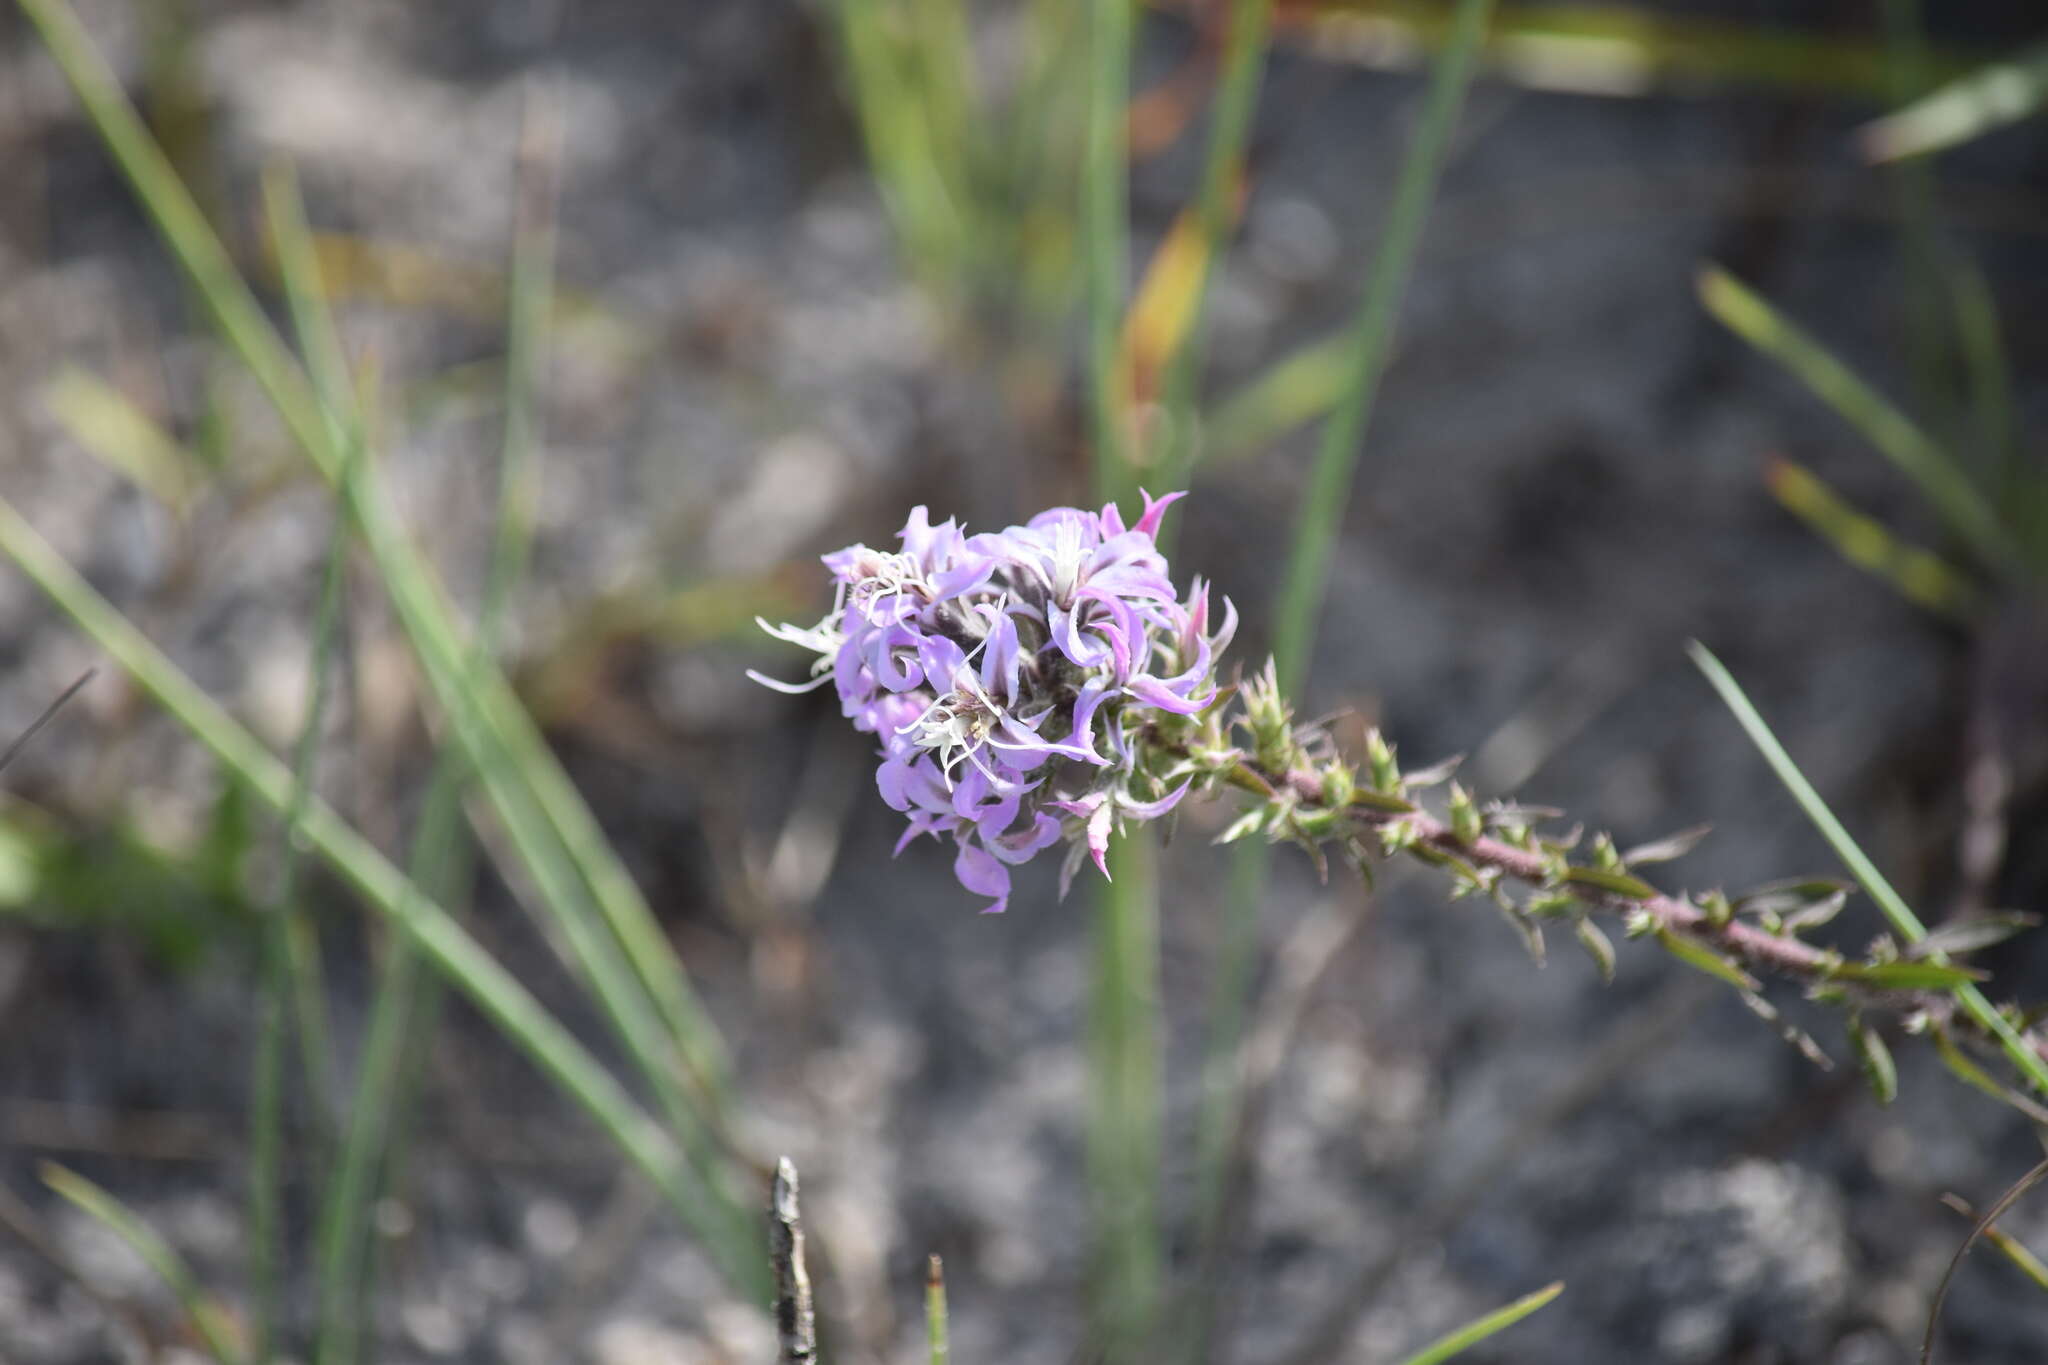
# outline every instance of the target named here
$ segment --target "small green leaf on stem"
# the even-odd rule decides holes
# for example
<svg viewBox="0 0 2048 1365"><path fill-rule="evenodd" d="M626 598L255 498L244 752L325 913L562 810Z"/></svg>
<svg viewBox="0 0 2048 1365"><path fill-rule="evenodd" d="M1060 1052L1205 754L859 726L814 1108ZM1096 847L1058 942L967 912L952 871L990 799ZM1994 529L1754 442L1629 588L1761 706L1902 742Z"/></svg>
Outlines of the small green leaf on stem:
<svg viewBox="0 0 2048 1365"><path fill-rule="evenodd" d="M1705 945L1660 925L1654 929L1654 935L1662 946L1675 957L1702 972L1746 992L1760 991L1760 983L1731 961Z"/></svg>
<svg viewBox="0 0 2048 1365"><path fill-rule="evenodd" d="M1671 861L1679 858L1690 852L1711 830L1712 825L1703 824L1682 830L1658 840L1636 846L1622 852L1620 857L1623 864L1630 865Z"/></svg>
<svg viewBox="0 0 2048 1365"><path fill-rule="evenodd" d="M2022 912L2002 912L1978 916L1935 929L1925 940L1906 946L1902 955L1910 960L1937 954L1966 954L1992 946L2040 924L2040 916Z"/></svg>
<svg viewBox="0 0 2048 1365"><path fill-rule="evenodd" d="M1601 928L1589 918L1580 918L1575 922L1574 931L1577 940L1593 959L1600 973L1604 983L1611 985L1615 977L1616 955L1611 941Z"/></svg>
<svg viewBox="0 0 2048 1365"><path fill-rule="evenodd" d="M1850 1032L1864 1075L1879 1103L1888 1105L1896 1098L1898 1086L1896 1065L1888 1047L1879 1033L1859 1018L1851 1026Z"/></svg>
<svg viewBox="0 0 2048 1365"><path fill-rule="evenodd" d="M1833 975L1879 989L1896 990L1950 990L1986 979L1988 974L1978 970L1959 966L1929 962L1896 961L1876 963L1842 963L1834 969Z"/></svg>
<svg viewBox="0 0 2048 1365"><path fill-rule="evenodd" d="M1573 866L1566 869L1563 878L1567 882L1638 900L1653 900L1658 894L1655 888L1640 879L1621 872L1592 867Z"/></svg>

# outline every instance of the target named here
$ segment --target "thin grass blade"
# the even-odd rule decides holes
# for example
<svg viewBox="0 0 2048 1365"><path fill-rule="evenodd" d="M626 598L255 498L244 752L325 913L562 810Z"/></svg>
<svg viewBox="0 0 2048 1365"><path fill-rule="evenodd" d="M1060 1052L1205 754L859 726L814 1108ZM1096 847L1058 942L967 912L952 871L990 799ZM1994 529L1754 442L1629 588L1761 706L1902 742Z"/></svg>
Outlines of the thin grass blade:
<svg viewBox="0 0 2048 1365"><path fill-rule="evenodd" d="M1123 0L1088 5L1088 92L1086 140L1082 176L1081 216L1087 307L1089 398L1097 498L1120 501L1135 484L1131 459L1129 378L1119 368L1119 340L1126 303L1128 263L1128 131L1129 75L1135 8Z"/></svg>
<svg viewBox="0 0 2048 1365"><path fill-rule="evenodd" d="M1218 259L1241 214L1246 191L1245 153L1261 86L1272 21L1273 0L1231 0L1223 43L1223 70L1214 106L1194 222L1193 266L1185 327L1166 349L1159 391L1165 443L1159 461L1163 488L1183 487L1199 454L1195 394L1206 346L1206 321Z"/></svg>
<svg viewBox="0 0 2048 1365"><path fill-rule="evenodd" d="M1750 289L1718 267L1707 266L1699 275L1699 294L1709 313L1763 354L1780 363L1821 400L1862 433L1914 483L1956 534L1996 570L2013 570L2025 562L2008 529L1963 467L1901 412Z"/></svg>
<svg viewBox="0 0 2048 1365"><path fill-rule="evenodd" d="M1361 306L1352 330L1346 390L1327 426L1299 506L1293 545L1276 610L1275 655L1281 687L1291 696L1299 691L1324 593L1337 529L1349 503L1354 473L1429 210L1493 7L1490 0L1457 0L1448 41L1435 62L1419 123L1405 155L1389 207L1383 240L1373 260Z"/></svg>
<svg viewBox="0 0 2048 1365"><path fill-rule="evenodd" d="M1859 512L1810 469L1785 458L1772 458L1766 466L1765 483L1772 496L1848 562L1880 579L1908 601L1953 620L1968 621L1983 607L1983 595L1970 578L1930 551L1901 540L1881 523Z"/></svg>
<svg viewBox="0 0 2048 1365"><path fill-rule="evenodd" d="M328 681L340 618L348 540L338 527L332 540L314 615L305 717L296 746L293 768L294 789L283 822L284 852L278 894L262 936L262 971L257 1012L258 1040L253 1063L249 1203L250 1271L254 1304L251 1357L260 1364L273 1354L281 1308L283 1252L282 1221L284 1062L295 1017L302 1046L302 1085L315 1132L307 1147L316 1154L325 1147L329 1057L324 990L317 960L301 949L315 939L299 898L302 830L330 693Z"/></svg>
<svg viewBox="0 0 2048 1365"><path fill-rule="evenodd" d="M45 1162L41 1175L52 1190L122 1238L170 1288L209 1353L221 1365L242 1365L248 1358L235 1340L233 1324L223 1306L208 1296L183 1258L132 1211L102 1187L62 1167Z"/></svg>
<svg viewBox="0 0 2048 1365"><path fill-rule="evenodd" d="M1846 830L1808 781L1728 670L1704 645L1694 641L1687 651L1789 793L1877 906L1903 942L1916 943L1927 937L1925 926ZM1975 984L1962 983L1952 989L1964 1012L1999 1041L2017 1070L2038 1090L2048 1095L2048 1065ZM1947 954L1930 952L1927 960L1947 966Z"/></svg>
<svg viewBox="0 0 2048 1365"><path fill-rule="evenodd" d="M1404 1361L1402 1365L1439 1365L1507 1329L1553 1301L1564 1289L1564 1282L1556 1282L1480 1318L1440 1339Z"/></svg>
<svg viewBox="0 0 2048 1365"><path fill-rule="evenodd" d="M1925 155L1951 148L2036 115L2048 101L2048 44L2029 48L1953 81L1898 110L1863 127L1857 139L1867 161L1882 162Z"/></svg>

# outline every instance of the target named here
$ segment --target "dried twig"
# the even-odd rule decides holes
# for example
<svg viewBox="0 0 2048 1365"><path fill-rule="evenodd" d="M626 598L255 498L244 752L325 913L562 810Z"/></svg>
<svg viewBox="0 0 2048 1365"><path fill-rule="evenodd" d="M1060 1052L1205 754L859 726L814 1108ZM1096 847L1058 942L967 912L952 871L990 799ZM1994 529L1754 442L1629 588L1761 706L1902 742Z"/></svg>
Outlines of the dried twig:
<svg viewBox="0 0 2048 1365"><path fill-rule="evenodd" d="M817 1357L811 1288L804 1255L804 1240L798 1204L798 1178L796 1168L786 1156L779 1160L773 1180L770 1204L770 1244L776 1291L774 1310L779 1336L778 1365L814 1365Z"/></svg>
<svg viewBox="0 0 2048 1365"><path fill-rule="evenodd" d="M59 710L95 676L97 668L87 670L61 692L26 729L0 753L0 768L5 768L37 733L56 715Z"/></svg>

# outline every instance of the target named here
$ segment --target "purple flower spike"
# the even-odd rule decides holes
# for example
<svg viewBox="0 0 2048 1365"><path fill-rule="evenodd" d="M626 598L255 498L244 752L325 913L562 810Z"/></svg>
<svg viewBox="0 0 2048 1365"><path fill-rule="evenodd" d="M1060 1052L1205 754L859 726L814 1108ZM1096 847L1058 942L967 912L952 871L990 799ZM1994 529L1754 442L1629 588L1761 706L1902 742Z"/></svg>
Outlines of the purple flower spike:
<svg viewBox="0 0 2048 1365"><path fill-rule="evenodd" d="M1142 514L1128 526L1113 503L1096 512L1057 507L1001 532L967 535L952 519L933 525L924 506L911 511L897 553L856 545L823 557L837 588L832 612L814 628L762 624L765 631L815 654L807 681L793 685L750 673L769 687L796 693L833 683L846 717L878 741L880 795L908 821L897 852L922 835L953 838L957 880L1002 912L1010 896L1010 869L1064 838L1071 846L1060 890L1087 856L1107 875L1106 850L1114 826L1161 818L1187 793L1148 768L1147 735L1215 704L1217 661L1236 626L1236 611L1225 598L1222 628L1211 634L1208 588L1198 580L1180 602L1155 538L1166 509L1184 494L1144 497Z"/></svg>

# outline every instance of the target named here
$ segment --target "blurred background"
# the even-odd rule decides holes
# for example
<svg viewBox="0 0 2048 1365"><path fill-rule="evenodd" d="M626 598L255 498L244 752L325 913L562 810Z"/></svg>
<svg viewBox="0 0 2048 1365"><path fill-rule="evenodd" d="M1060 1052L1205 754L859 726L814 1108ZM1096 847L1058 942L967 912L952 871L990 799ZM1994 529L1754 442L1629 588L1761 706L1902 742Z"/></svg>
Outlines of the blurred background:
<svg viewBox="0 0 2048 1365"><path fill-rule="evenodd" d="M984 918L930 843L889 857L898 829L829 693L792 700L743 677L801 669L752 619L813 621L830 605L815 555L853 541L887 544L915 503L986 530L1092 495L1082 202L1091 23L1086 0L693 0L689 3L80 0L82 22L273 317L288 311L263 205L265 167L294 164L376 480L466 616L486 598L508 411L533 415L532 556L502 615L504 668L648 901L731 1051L737 1145L799 1164L832 1360L917 1359L925 1255L944 1255L961 1360L1091 1360L1086 1047L1093 892L1056 899L1051 862L1023 870L1008 914ZM1562 809L1628 844L1708 821L1715 833L1661 881L1694 890L1839 869L1682 653L1695 636L1721 654L1858 837L1931 921L1958 907L2048 909L2048 472L2036 434L2048 396L2048 138L2032 107L2048 19L2000 0L1649 0L1499 7L1445 157L1339 532L1300 708L1352 746L1376 723L1417 763L1462 752L1467 786ZM1221 808L1187 810L1158 865L1164 1094L1159 1227L1170 1313L1209 1316L1208 1356L1243 1363L1384 1360L1556 1278L1565 1295L1472 1360L1889 1363L1915 1358L1933 1284L1969 1226L1939 1196L1988 1203L2040 1155L2024 1121L1902 1042L1900 1099L1878 1106L1831 1023L1780 1001L1837 1059L1823 1072L1713 983L1627 943L1612 985L1566 943L1539 970L1499 918L1423 877L1388 877L1371 911L1355 878L1278 849L1260 890L1247 1044L1258 1118L1220 1236L1201 1218L1196 1115L1230 879ZM282 847L276 824L19 572L0 569L0 737L13 737L88 666L101 672L0 777L0 1359L54 1365L196 1350L160 1278L113 1231L44 1187L53 1160L116 1194L246 1321L252 1054ZM330 556L334 501L211 325L36 33L10 3L0 21L0 493L197 682L280 755L304 730L322 597L337 603L316 786L373 843L401 862L426 812L443 722L366 555ZM461 997L419 991L366 1211L361 1359L644 1362L772 1359L771 1327L614 1148ZM1321 422L1344 391L1338 339L1357 311L1453 7L1438 0L1281 2L1181 407L1144 404L1136 481L1193 490L1173 514L1175 576L1207 575L1245 614L1235 656L1262 659ZM1200 0L1137 9L1128 108L1131 314L1120 353L1141 404L1187 323L1185 279L1233 7ZM311 1245L393 937L310 858L296 890L324 976L326 1055L286 1065L278 1343L303 1359L323 1300ZM1904 413L1998 517L1975 537L1840 412L1710 316L1695 286L1708 261L1739 277ZM528 922L488 838L451 912L601 1059L619 1054L588 994ZM2018 74L2018 113L1931 158L1874 164L1873 119L1996 62ZM2048 1300L1981 1248L1946 1310L1945 1360L2041 1360ZM515 222L553 213L555 287L528 401L505 383ZM2000 994L2048 998L2048 954L2023 937L1994 957ZM1856 952L1882 925L1859 897L1826 933ZM2048 1245L2048 1203L2025 1201L2004 1226Z"/></svg>

